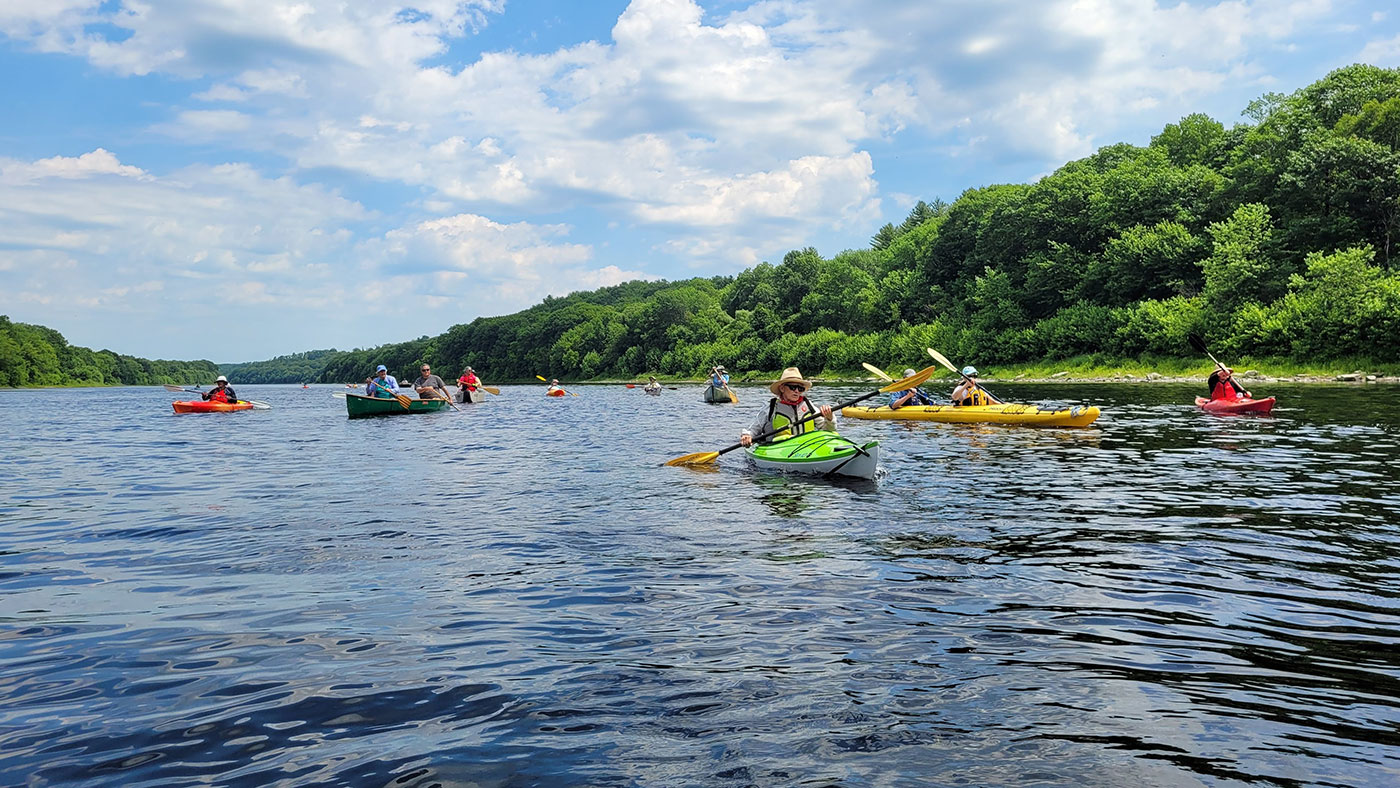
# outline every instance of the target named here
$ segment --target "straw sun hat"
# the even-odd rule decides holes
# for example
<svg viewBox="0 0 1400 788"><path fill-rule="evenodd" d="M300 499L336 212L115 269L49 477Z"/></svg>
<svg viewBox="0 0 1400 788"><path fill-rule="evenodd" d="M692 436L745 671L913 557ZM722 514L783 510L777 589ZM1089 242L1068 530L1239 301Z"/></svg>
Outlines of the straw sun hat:
<svg viewBox="0 0 1400 788"><path fill-rule="evenodd" d="M770 391L776 396L780 396L780 390L781 386L787 383L800 383L806 389L810 389L813 385L811 381L803 378L798 368L794 367L785 368L777 381L770 385Z"/></svg>

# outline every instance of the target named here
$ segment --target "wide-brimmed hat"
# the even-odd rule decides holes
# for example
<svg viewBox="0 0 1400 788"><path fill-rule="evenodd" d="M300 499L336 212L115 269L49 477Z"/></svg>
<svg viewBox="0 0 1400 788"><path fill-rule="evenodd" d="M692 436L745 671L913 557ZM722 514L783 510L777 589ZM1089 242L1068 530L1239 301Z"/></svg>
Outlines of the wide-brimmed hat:
<svg viewBox="0 0 1400 788"><path fill-rule="evenodd" d="M806 389L810 389L813 385L811 381L804 378L797 367L791 367L783 370L779 379L770 385L770 392L776 396L780 394L780 389L782 385L789 383L800 383Z"/></svg>
<svg viewBox="0 0 1400 788"><path fill-rule="evenodd" d="M228 382L226 377L222 375L217 376L215 382L223 382L227 383Z"/></svg>

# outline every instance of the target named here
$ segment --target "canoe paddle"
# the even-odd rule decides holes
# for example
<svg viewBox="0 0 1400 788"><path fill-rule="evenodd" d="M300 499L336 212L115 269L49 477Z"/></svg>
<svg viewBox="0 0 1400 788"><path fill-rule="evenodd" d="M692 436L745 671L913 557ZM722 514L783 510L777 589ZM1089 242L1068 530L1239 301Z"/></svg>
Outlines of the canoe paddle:
<svg viewBox="0 0 1400 788"><path fill-rule="evenodd" d="M411 400L406 396L390 390L388 387L381 383L376 378L371 378L370 383L376 388L390 395L405 409L410 409Z"/></svg>
<svg viewBox="0 0 1400 788"><path fill-rule="evenodd" d="M201 397L205 392L198 388L188 388L177 386L170 384L163 384L166 391L174 392L185 392L201 394ZM243 402L247 402L252 405L254 409L271 409L272 406L268 403L261 401L244 399Z"/></svg>
<svg viewBox="0 0 1400 788"><path fill-rule="evenodd" d="M884 393L903 390L921 385L932 375L936 368L931 366L909 377L896 381L877 390L832 407L833 413ZM683 466L704 465L712 463L721 455L742 447L742 442L717 451L694 453L675 458L663 464L670 466ZM752 442L757 442L786 430L795 424L779 430L770 430L752 437ZM796 425L816 419L820 413L813 413L799 420Z"/></svg>
<svg viewBox="0 0 1400 788"><path fill-rule="evenodd" d="M712 368L712 373L715 377L717 379L721 381L721 385L728 395L729 399L732 404L738 404L737 396L719 374L718 367Z"/></svg>
<svg viewBox="0 0 1400 788"><path fill-rule="evenodd" d="M926 348L928 354L943 366L959 375L966 381L970 383L975 387L980 389L991 399L997 404L1003 404L1003 402L984 387L967 376L962 374L960 370L953 366L950 361L937 351L931 348Z"/></svg>
<svg viewBox="0 0 1400 788"><path fill-rule="evenodd" d="M572 392L567 391L559 387L559 390L563 391L570 396L578 397L578 395ZM549 383L549 381L541 376L540 377L537 373L536 377L543 382Z"/></svg>

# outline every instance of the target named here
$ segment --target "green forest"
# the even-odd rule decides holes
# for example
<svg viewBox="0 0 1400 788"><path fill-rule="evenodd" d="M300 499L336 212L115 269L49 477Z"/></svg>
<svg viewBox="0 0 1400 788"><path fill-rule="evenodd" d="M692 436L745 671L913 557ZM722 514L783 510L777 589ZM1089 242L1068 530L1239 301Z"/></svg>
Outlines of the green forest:
<svg viewBox="0 0 1400 788"><path fill-rule="evenodd" d="M209 361L182 361L152 360L118 354L109 350L93 351L87 348L70 345L59 332L42 326L13 322L6 316L0 315L0 386L14 387L37 386L72 386L182 384L193 382L210 382L219 373L216 365Z"/></svg>
<svg viewBox="0 0 1400 788"><path fill-rule="evenodd" d="M571 379L703 376L714 363L742 375L766 374L794 364L810 375L854 373L865 360L891 369L915 363L929 346L980 366L1090 357L1103 362L1195 356L1185 337L1199 332L1218 355L1310 363L1357 358L1384 365L1400 359L1400 70L1354 64L1288 95L1268 94L1251 103L1233 128L1198 113L1167 126L1146 145L1112 144L1035 182L969 189L952 202L919 202L901 224L877 228L868 247L824 257L812 248L789 251L779 264L762 263L739 274L674 282L636 282L554 298L512 315L479 318L433 337L351 351L319 351L237 366L236 380L248 382L359 381L382 362L397 376L411 378L424 360L453 377L468 363L489 381L532 380L536 374Z"/></svg>

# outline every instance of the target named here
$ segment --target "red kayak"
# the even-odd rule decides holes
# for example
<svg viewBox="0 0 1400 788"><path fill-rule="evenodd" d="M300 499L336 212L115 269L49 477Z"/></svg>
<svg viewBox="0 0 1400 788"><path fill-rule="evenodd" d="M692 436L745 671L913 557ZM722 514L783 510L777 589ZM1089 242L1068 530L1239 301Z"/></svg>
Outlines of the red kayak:
<svg viewBox="0 0 1400 788"><path fill-rule="evenodd" d="M1221 414L1230 414L1247 413L1266 414L1270 413L1276 401L1276 397L1270 397L1263 399L1220 399L1212 400L1202 397L1197 397L1195 401L1197 405L1207 412Z"/></svg>
<svg viewBox="0 0 1400 788"><path fill-rule="evenodd" d="M554 389L546 392L546 396L555 397L561 397L566 396L566 392L561 389Z"/></svg>
<svg viewBox="0 0 1400 788"><path fill-rule="evenodd" d="M175 413L195 413L226 412L253 409L253 403L245 401L238 401L234 403L229 403L199 400L201 401L176 401L172 403Z"/></svg>

